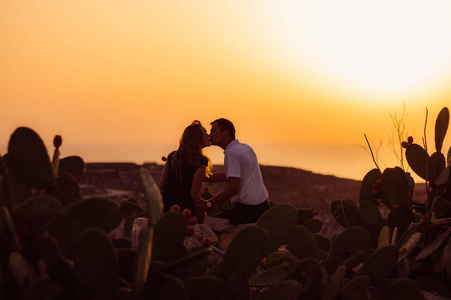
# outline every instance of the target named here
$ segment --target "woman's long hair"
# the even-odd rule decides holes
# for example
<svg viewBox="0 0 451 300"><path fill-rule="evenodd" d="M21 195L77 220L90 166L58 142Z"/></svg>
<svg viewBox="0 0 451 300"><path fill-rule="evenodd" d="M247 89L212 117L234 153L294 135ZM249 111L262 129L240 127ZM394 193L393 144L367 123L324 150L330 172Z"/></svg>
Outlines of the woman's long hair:
<svg viewBox="0 0 451 300"><path fill-rule="evenodd" d="M175 175L181 182L182 180L182 165L188 165L192 164L194 165L203 166L201 162L202 157L207 157L203 153L202 141L203 137L202 126L201 122L195 119L192 124L186 127L180 139L179 143L179 147L172 157L172 169ZM207 177L211 175L211 161L207 156L208 163L207 167L205 169L205 176Z"/></svg>

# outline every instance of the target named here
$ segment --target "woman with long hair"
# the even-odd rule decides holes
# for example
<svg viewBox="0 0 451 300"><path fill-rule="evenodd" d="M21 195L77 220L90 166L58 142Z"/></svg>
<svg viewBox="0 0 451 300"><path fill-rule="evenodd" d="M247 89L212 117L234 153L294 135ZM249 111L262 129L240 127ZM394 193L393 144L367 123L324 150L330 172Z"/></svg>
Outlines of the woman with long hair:
<svg viewBox="0 0 451 300"><path fill-rule="evenodd" d="M206 130L202 125L200 121L194 120L192 124L186 127L180 139L179 146L177 150L170 153L167 158L159 183L164 205L164 212L167 212L174 205L179 205L181 209L190 209L194 215L196 215L195 204L203 200L200 197L200 191L202 183L211 173L211 162L209 158L203 154L203 148L210 146L210 141ZM203 220L203 216L196 216L199 220Z"/></svg>

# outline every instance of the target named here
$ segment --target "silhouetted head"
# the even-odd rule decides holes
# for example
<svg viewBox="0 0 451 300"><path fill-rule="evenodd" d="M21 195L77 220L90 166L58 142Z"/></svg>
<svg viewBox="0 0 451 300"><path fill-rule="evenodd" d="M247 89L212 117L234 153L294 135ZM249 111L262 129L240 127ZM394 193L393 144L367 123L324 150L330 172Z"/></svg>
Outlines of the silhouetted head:
<svg viewBox="0 0 451 300"><path fill-rule="evenodd" d="M229 143L235 139L235 130L234 126L232 122L224 118L220 118L210 123L211 124L210 139L212 145L216 145L221 147L221 148L225 149Z"/></svg>
<svg viewBox="0 0 451 300"><path fill-rule="evenodd" d="M200 152L205 147L210 146L209 138L205 128L202 125L200 121L196 120L192 122L192 124L186 127L180 139L180 143L179 148L184 152Z"/></svg>

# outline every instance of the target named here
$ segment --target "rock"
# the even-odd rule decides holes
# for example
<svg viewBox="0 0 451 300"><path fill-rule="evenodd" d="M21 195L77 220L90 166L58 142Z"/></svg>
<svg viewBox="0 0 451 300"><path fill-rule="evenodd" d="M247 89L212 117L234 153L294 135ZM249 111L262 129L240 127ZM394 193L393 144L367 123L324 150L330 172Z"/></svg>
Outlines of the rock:
<svg viewBox="0 0 451 300"><path fill-rule="evenodd" d="M206 225L214 231L220 233L229 231L234 229L235 228L234 226L229 224L229 220L227 219L218 218L206 216L204 220L204 224Z"/></svg>
<svg viewBox="0 0 451 300"><path fill-rule="evenodd" d="M198 241L202 242L202 241L205 237L209 237L211 240L211 244L216 246L218 244L219 240L218 236L214 233L214 232L208 225L204 224L198 224L194 225L195 228L195 232L194 236Z"/></svg>
<svg viewBox="0 0 451 300"><path fill-rule="evenodd" d="M233 225L233 230L230 230L219 235L219 243L217 244L217 248L222 249L220 250L226 251L229 246L230 242L235 235L238 231Z"/></svg>
<svg viewBox="0 0 451 300"><path fill-rule="evenodd" d="M122 238L124 233L124 220L119 224L120 225L108 233L108 235L111 239L115 239Z"/></svg>

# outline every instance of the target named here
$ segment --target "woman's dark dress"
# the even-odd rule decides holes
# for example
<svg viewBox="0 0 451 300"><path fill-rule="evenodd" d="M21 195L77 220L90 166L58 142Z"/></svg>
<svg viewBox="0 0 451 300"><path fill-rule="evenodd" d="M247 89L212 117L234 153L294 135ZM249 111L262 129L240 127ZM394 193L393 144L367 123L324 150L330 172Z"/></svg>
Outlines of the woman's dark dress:
<svg viewBox="0 0 451 300"><path fill-rule="evenodd" d="M164 212L168 212L172 205L179 205L182 211L187 208L191 210L194 216L195 212L194 202L190 194L193 178L196 171L200 166L197 164L187 163L182 166L182 182L180 182L179 177L176 178L174 172L172 168L172 158L175 152L175 150L168 155L167 164L168 162L168 173L161 192L163 198L164 208ZM202 156L199 164L206 167L208 163L208 157Z"/></svg>

